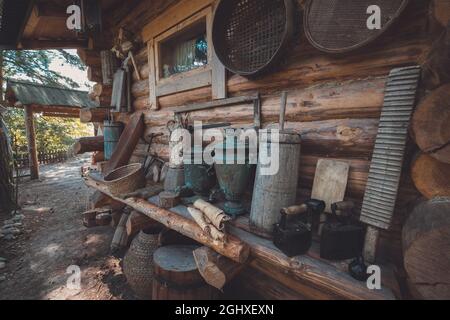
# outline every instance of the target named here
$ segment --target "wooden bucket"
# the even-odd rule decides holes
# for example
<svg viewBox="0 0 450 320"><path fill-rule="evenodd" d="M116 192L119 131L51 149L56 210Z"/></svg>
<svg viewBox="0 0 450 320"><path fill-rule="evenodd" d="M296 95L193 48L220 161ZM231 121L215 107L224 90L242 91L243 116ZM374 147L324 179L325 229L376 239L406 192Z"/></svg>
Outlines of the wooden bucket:
<svg viewBox="0 0 450 320"><path fill-rule="evenodd" d="M193 255L193 251L199 247L190 245L173 245L159 248L154 254L153 259L154 268L153 289L152 296L154 300L209 300L216 299L218 294L217 290L207 284L201 276L197 268Z"/></svg>
<svg viewBox="0 0 450 320"><path fill-rule="evenodd" d="M261 165L259 164L257 170L253 195L250 218L250 224L260 233L270 236L272 235L274 224L278 223L280 219L280 209L291 206L296 204L298 178L300 161L301 145L301 139L298 134L280 133L279 152L279 171L274 175L261 175ZM270 134L266 140L261 139L260 146L260 150L273 150L271 145Z"/></svg>

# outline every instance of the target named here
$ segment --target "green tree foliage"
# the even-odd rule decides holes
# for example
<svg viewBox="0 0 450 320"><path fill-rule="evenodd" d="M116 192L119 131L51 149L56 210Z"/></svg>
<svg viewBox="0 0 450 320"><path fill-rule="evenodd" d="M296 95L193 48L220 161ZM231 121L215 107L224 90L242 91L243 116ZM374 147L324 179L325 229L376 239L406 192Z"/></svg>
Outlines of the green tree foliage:
<svg viewBox="0 0 450 320"><path fill-rule="evenodd" d="M14 78L25 79L52 86L78 88L79 84L75 82L70 78L64 75L58 73L50 69L51 63L56 59L62 60L64 63L75 67L84 70L85 68L78 56L64 50L24 50L20 51L8 50L0 51L0 53L3 57L3 78ZM38 152L44 152L60 150L67 150L73 143L76 138L92 135L92 125L81 124L78 119L69 119L44 117L39 114L35 114L35 124ZM27 153L27 146L24 116L24 111L20 109L7 108L10 110L4 114L4 119L9 129L16 151L22 156Z"/></svg>
<svg viewBox="0 0 450 320"><path fill-rule="evenodd" d="M80 86L71 79L54 71L49 69L51 63L56 59L61 59L65 63L83 70L85 69L85 67L77 55L74 55L64 50L24 50L20 51L10 50L4 50L2 54L3 56L3 78L27 78L40 83L45 84L62 87L78 88Z"/></svg>
<svg viewBox="0 0 450 320"><path fill-rule="evenodd" d="M43 152L66 150L74 143L75 139L80 137L93 135L93 127L82 124L79 120L62 118L44 117L38 114L35 117L35 126L37 146L38 152ZM24 114L24 110L20 109L10 109L4 114L5 121L8 125L11 137L18 156L24 156L27 152L27 146L25 125Z"/></svg>

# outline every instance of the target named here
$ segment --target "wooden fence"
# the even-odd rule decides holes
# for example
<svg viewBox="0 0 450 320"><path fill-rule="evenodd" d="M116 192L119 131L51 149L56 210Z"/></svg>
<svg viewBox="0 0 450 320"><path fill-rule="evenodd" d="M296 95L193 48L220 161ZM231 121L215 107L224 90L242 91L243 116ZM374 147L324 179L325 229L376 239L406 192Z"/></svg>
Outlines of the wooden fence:
<svg viewBox="0 0 450 320"><path fill-rule="evenodd" d="M68 154L66 150L61 150L57 151L49 151L42 153L38 153L38 158L39 164L46 164L57 163L65 161L68 159ZM18 169L24 169L29 167L29 159L27 154L23 154L17 157L16 156L16 161Z"/></svg>

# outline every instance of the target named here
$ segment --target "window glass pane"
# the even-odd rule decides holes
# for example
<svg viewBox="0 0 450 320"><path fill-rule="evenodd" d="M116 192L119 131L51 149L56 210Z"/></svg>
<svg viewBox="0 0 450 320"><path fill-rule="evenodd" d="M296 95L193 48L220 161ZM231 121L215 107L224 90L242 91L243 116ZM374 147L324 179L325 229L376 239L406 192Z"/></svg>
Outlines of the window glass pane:
<svg viewBox="0 0 450 320"><path fill-rule="evenodd" d="M162 78L166 78L172 75L192 70L205 65L208 63L207 53L208 51L208 46L206 38L206 22L203 18L203 20L181 31L170 38L163 41L160 46L161 60L160 64L161 68L160 73Z"/></svg>

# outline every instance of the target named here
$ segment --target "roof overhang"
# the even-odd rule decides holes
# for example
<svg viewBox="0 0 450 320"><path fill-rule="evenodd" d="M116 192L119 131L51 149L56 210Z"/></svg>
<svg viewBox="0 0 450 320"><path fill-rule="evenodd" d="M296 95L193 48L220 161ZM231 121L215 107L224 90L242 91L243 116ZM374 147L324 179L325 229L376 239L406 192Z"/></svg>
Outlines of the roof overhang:
<svg viewBox="0 0 450 320"><path fill-rule="evenodd" d="M15 49L17 46L29 17L34 4L34 0L0 0L0 49Z"/></svg>

